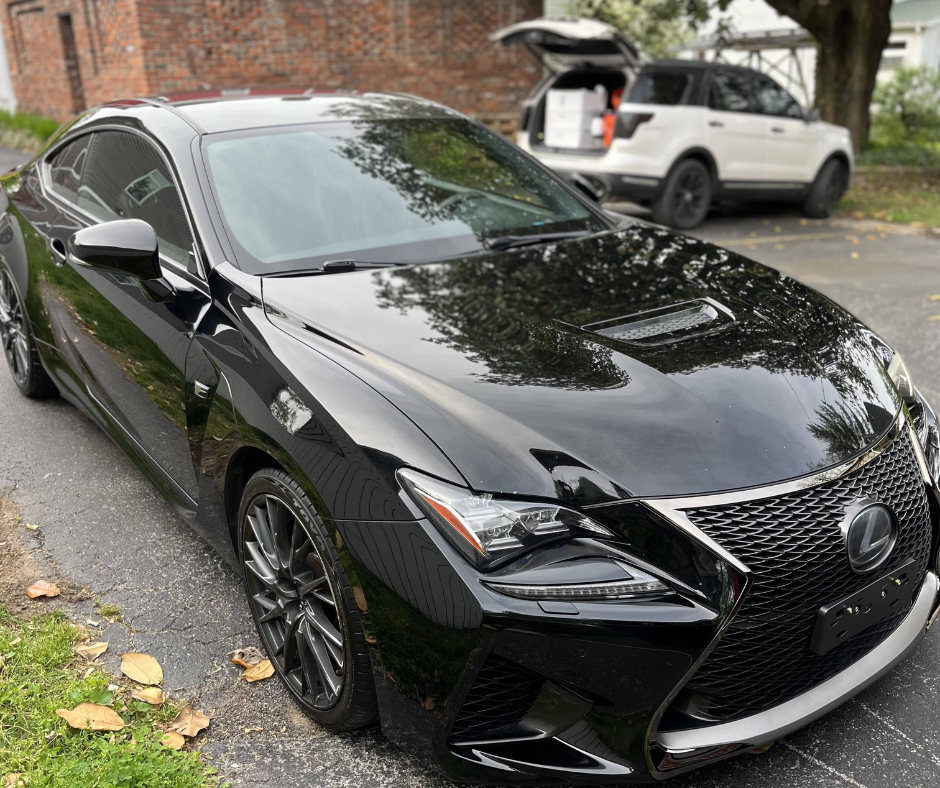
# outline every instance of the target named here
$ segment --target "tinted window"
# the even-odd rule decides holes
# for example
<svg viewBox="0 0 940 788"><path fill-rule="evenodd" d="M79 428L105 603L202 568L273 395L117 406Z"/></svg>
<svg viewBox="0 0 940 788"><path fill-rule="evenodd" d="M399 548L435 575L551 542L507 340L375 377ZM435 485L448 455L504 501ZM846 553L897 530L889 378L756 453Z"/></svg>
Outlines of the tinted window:
<svg viewBox="0 0 940 788"><path fill-rule="evenodd" d="M668 71L644 71L638 77L629 96L628 103L633 103L663 105L678 105L685 100L693 78L687 73Z"/></svg>
<svg viewBox="0 0 940 788"><path fill-rule="evenodd" d="M84 173L76 202L83 209L102 221L135 218L149 222L156 232L162 254L184 265L188 262L192 240L181 200L165 162L153 145L139 135L117 131L105 131L96 133L88 153Z"/></svg>
<svg viewBox="0 0 940 788"><path fill-rule="evenodd" d="M504 138L464 120L448 118L416 118L315 124L306 127L209 135L205 150L215 196L240 261L285 270L320 267L327 260L418 262L483 251L488 238L510 234L603 229L604 225L551 175L532 163Z"/></svg>
<svg viewBox="0 0 940 788"><path fill-rule="evenodd" d="M752 112L751 101L752 80L748 75L732 72L720 72L714 75L710 92L709 107L715 110L737 112Z"/></svg>
<svg viewBox="0 0 940 788"><path fill-rule="evenodd" d="M769 80L762 79L757 82L756 97L758 109L762 114L803 119L804 115L800 106L788 93L775 83Z"/></svg>
<svg viewBox="0 0 940 788"><path fill-rule="evenodd" d="M89 145L91 139L91 135L86 135L68 144L53 157L49 164L49 172L53 191L72 202L76 199Z"/></svg>

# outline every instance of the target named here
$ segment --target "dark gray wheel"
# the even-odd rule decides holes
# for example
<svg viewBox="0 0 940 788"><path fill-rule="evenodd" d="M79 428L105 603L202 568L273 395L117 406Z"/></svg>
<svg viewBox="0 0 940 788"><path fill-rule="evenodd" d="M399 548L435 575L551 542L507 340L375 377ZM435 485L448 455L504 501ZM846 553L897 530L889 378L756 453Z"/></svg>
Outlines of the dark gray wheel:
<svg viewBox="0 0 940 788"><path fill-rule="evenodd" d="M321 724L339 730L353 729L369 723L376 717L376 701L369 657L355 599L337 555L318 515L298 484L281 470L265 469L255 474L245 487L239 514L240 544L250 608L262 640L275 669L298 702Z"/></svg>
<svg viewBox="0 0 940 788"><path fill-rule="evenodd" d="M687 159L680 162L669 175L662 193L653 203L653 218L655 222L680 229L690 229L701 223L707 215L712 202L712 187L711 176L706 166L697 160Z"/></svg>
<svg viewBox="0 0 940 788"><path fill-rule="evenodd" d="M31 333L26 312L9 272L0 267L0 342L14 381L23 394L31 398L44 398L55 394L56 388L41 365Z"/></svg>
<svg viewBox="0 0 940 788"><path fill-rule="evenodd" d="M814 218L827 218L831 216L848 186L848 172L846 166L840 161L836 159L830 159L821 169L804 202L803 211L805 215Z"/></svg>

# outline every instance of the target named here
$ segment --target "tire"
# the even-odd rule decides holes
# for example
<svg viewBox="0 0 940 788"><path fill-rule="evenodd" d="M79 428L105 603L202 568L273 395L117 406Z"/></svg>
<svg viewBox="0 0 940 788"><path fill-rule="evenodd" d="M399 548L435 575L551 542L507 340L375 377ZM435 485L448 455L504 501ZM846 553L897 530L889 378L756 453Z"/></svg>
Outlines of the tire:
<svg viewBox="0 0 940 788"><path fill-rule="evenodd" d="M239 553L244 571L249 606L265 649L283 683L305 711L320 724L337 732L355 729L373 722L377 716L377 704L371 662L356 601L338 556L320 517L298 483L282 470L262 469L250 478L244 490L238 516Z"/></svg>
<svg viewBox="0 0 940 788"><path fill-rule="evenodd" d="M707 215L711 206L713 188L711 175L706 165L696 159L684 159L676 165L668 177L662 192L652 205L653 220L657 223L684 230L693 228L701 223Z"/></svg>
<svg viewBox="0 0 940 788"><path fill-rule="evenodd" d="M845 165L837 159L831 159L824 164L812 185L803 205L803 212L807 217L816 218L827 218L831 216L848 185L848 174Z"/></svg>
<svg viewBox="0 0 940 788"><path fill-rule="evenodd" d="M9 271L0 267L0 345L15 383L22 394L33 399L44 399L57 395L57 390L55 385L42 366L36 344L34 340L26 311Z"/></svg>

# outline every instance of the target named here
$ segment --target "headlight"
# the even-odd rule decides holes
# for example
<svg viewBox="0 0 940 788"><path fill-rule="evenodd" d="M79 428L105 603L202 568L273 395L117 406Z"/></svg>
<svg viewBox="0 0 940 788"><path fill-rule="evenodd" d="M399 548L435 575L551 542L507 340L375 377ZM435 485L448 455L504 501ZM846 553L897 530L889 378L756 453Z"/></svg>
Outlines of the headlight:
<svg viewBox="0 0 940 788"><path fill-rule="evenodd" d="M908 403L912 402L915 398L915 391L910 374L902 357L899 353L895 352L887 368L888 373L895 385L902 399Z"/></svg>
<svg viewBox="0 0 940 788"><path fill-rule="evenodd" d="M488 569L503 561L544 543L568 536L587 535L614 537L609 530L583 514L556 504L495 498L487 494L475 494L467 489L448 484L409 470L401 470L399 475L405 487L425 514L452 543L479 569Z"/></svg>

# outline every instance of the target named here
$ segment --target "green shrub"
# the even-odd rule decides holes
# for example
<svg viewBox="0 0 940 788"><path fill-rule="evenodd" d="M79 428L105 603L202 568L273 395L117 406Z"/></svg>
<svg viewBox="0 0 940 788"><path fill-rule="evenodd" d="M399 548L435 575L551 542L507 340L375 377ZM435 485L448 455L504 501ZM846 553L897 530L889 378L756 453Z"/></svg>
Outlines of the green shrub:
<svg viewBox="0 0 940 788"><path fill-rule="evenodd" d="M930 145L940 140L940 71L926 66L915 68L900 67L896 70L891 80L877 85L873 96L872 139L877 145L887 148L895 148L913 144Z"/></svg>
<svg viewBox="0 0 940 788"><path fill-rule="evenodd" d="M27 113L11 113L0 110L0 144L29 151L38 151L45 142L61 125L58 121Z"/></svg>

